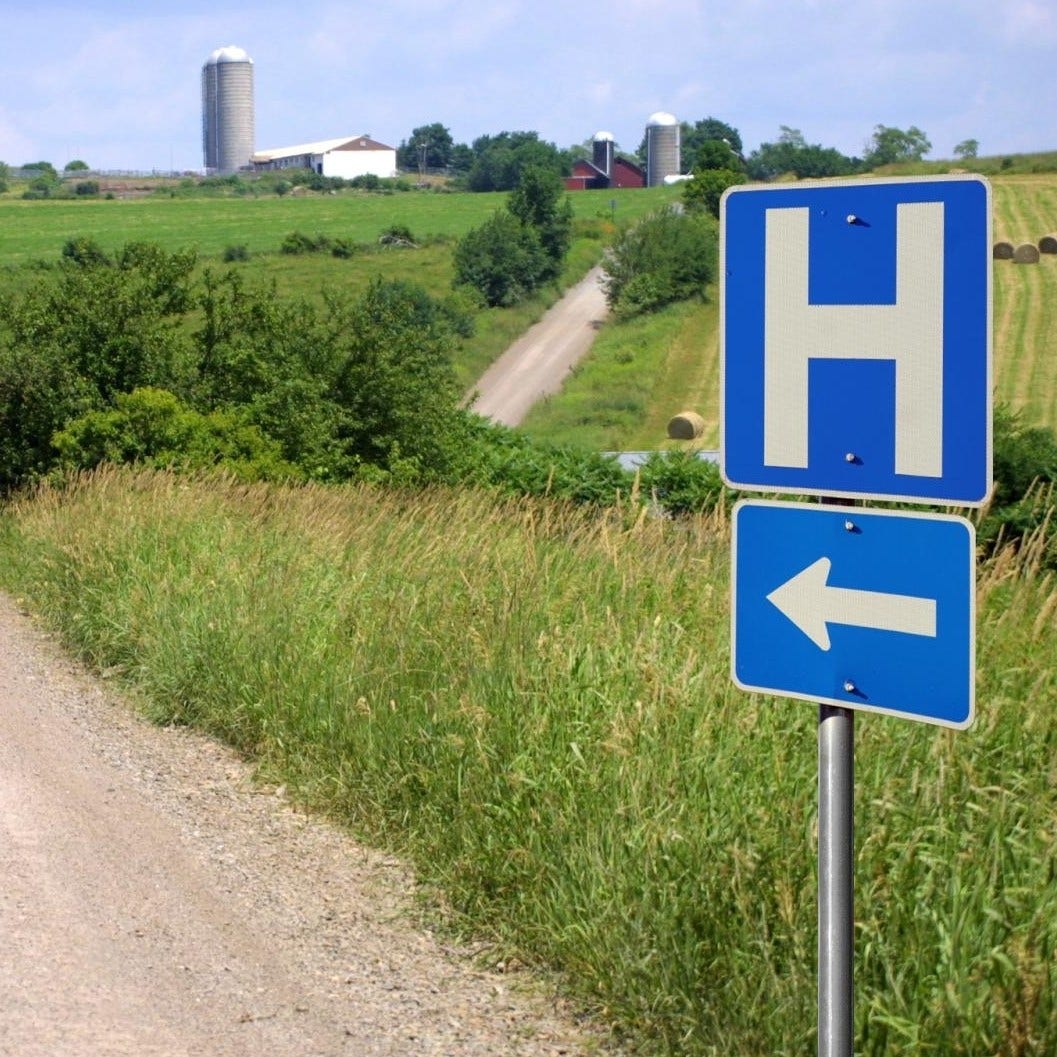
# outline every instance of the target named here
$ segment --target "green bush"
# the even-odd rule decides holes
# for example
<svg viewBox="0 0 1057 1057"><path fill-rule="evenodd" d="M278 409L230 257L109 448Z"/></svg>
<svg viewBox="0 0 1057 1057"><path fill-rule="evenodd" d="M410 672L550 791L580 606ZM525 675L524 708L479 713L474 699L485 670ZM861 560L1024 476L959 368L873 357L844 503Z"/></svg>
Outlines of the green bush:
<svg viewBox="0 0 1057 1057"><path fill-rule="evenodd" d="M332 241L328 236L321 234L310 236L300 231L296 230L285 235L279 251L285 254L301 254L328 251L331 247Z"/></svg>
<svg viewBox="0 0 1057 1057"><path fill-rule="evenodd" d="M654 310L668 304L694 297L704 297L707 286L715 277L718 248L718 230L713 218L699 213L689 214L677 208L667 207L620 234L606 255L604 285L608 304L617 315L627 317Z"/></svg>
<svg viewBox="0 0 1057 1057"><path fill-rule="evenodd" d="M524 434L474 416L469 425L467 465L463 468L462 481L468 484L478 484L516 495L546 496L606 506L611 505L622 495L628 496L634 480L614 459L592 451L565 446L547 445L532 441Z"/></svg>
<svg viewBox="0 0 1057 1057"><path fill-rule="evenodd" d="M74 238L67 239L62 248L62 257L66 259L82 265L104 265L112 263L110 258L95 239L87 236L81 236Z"/></svg>
<svg viewBox="0 0 1057 1057"><path fill-rule="evenodd" d="M720 200L727 188L745 183L747 178L744 173L730 169L700 169L695 172L692 179L683 187L683 199L688 209L704 211L715 218L719 217Z"/></svg>
<svg viewBox="0 0 1057 1057"><path fill-rule="evenodd" d="M330 249L332 256L342 259L349 259L356 255L359 248L356 243L349 239L345 238L337 238L332 241Z"/></svg>
<svg viewBox="0 0 1057 1057"><path fill-rule="evenodd" d="M699 458L696 453L689 451L651 453L639 471L641 493L650 497L658 507L673 515L702 513L730 501L732 494L723 483L717 464Z"/></svg>
<svg viewBox="0 0 1057 1057"><path fill-rule="evenodd" d="M532 294L543 282L550 268L550 262L536 231L506 211L498 211L484 225L467 233L459 242L454 252L455 284L476 288L486 306L504 307L516 304Z"/></svg>
<svg viewBox="0 0 1057 1057"><path fill-rule="evenodd" d="M410 228L406 224L394 223L387 226L379 236L379 243L383 245L413 246L417 244L416 240Z"/></svg>
<svg viewBox="0 0 1057 1057"><path fill-rule="evenodd" d="M1057 567L1057 525L1052 524L1052 490L1057 478L1057 439L1050 429L1025 426L1020 414L1000 405L994 414L993 448L994 493L990 505L978 526L978 539L988 552L1001 543L1017 544L1034 533L1043 533L1047 540L1042 547L1042 559L1048 567Z"/></svg>
<svg viewBox="0 0 1057 1057"><path fill-rule="evenodd" d="M92 412L71 421L53 439L62 469L90 470L103 463L139 463L158 468L199 469L221 467L244 479L287 479L297 476L297 471L282 459L278 443L266 438L260 429L237 414L221 412L202 414L188 407L169 391L144 387L116 397L113 409Z"/></svg>
<svg viewBox="0 0 1057 1057"><path fill-rule="evenodd" d="M224 261L230 263L250 260L250 253L246 244L228 245L223 252L222 257Z"/></svg>

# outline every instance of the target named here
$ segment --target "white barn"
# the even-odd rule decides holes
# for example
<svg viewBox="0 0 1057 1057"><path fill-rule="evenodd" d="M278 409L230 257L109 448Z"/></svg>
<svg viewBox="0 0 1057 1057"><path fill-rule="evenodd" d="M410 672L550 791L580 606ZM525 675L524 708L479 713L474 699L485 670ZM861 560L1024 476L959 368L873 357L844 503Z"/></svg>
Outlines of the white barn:
<svg viewBox="0 0 1057 1057"><path fill-rule="evenodd" d="M251 159L254 170L308 169L324 176L352 179L358 176L373 175L383 179L397 175L396 150L367 136L339 138L255 152Z"/></svg>

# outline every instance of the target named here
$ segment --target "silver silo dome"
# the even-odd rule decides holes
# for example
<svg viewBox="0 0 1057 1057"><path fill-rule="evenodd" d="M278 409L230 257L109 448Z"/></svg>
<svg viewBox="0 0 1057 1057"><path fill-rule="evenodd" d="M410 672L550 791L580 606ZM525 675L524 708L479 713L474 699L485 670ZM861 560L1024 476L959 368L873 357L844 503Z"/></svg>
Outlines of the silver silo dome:
<svg viewBox="0 0 1057 1057"><path fill-rule="evenodd" d="M665 177L679 175L681 166L680 150L681 146L681 129L678 121L671 113L658 112L651 115L646 125L647 179L647 187L659 186L664 183Z"/></svg>
<svg viewBox="0 0 1057 1057"><path fill-rule="evenodd" d="M202 68L202 120L204 163L207 170L222 172L233 172L249 164L255 148L253 61L242 48L230 45L213 51Z"/></svg>

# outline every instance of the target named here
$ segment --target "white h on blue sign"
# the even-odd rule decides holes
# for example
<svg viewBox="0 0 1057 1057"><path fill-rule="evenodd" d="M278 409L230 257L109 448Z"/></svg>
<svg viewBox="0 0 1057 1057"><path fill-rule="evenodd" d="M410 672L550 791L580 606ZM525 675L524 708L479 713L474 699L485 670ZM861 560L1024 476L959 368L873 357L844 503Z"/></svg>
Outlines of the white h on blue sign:
<svg viewBox="0 0 1057 1057"><path fill-rule="evenodd" d="M990 191L983 179L958 177L902 181L873 181L731 189L722 204L722 471L734 487L797 493L977 505L985 501L991 478Z"/></svg>

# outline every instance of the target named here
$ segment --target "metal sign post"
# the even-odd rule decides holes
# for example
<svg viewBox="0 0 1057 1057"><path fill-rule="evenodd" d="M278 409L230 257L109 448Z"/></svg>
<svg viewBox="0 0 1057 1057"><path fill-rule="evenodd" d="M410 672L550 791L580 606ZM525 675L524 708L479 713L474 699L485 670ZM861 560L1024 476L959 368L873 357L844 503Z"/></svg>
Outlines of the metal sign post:
<svg viewBox="0 0 1057 1057"><path fill-rule="evenodd" d="M822 1057L852 1057L854 1032L854 927L853 904L854 810L854 711L824 703L819 708L818 738L819 788L818 885L818 1054Z"/></svg>

